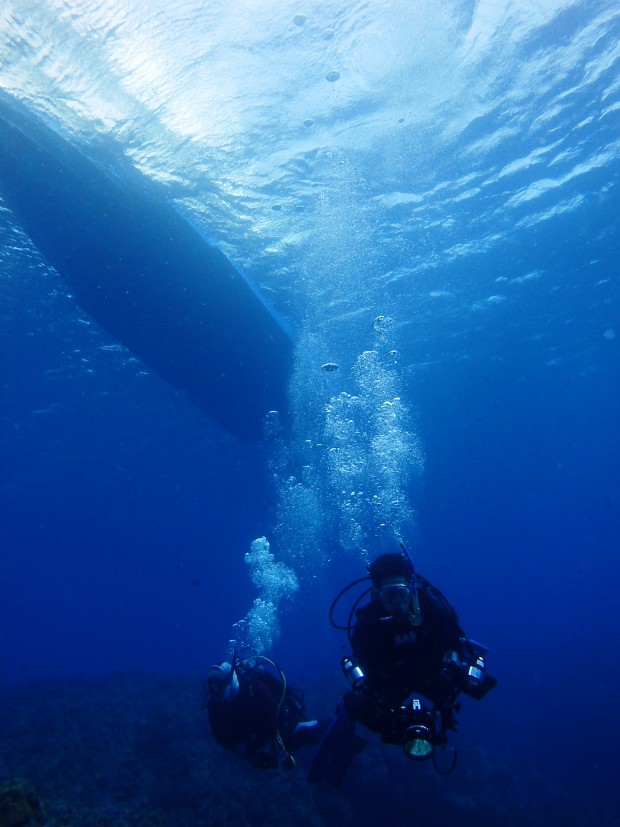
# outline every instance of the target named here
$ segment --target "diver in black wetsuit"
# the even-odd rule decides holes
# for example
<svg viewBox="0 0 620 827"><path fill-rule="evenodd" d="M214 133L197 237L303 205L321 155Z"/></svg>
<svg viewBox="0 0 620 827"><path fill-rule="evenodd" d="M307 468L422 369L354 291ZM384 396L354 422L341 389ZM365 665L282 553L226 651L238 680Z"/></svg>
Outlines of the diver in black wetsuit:
<svg viewBox="0 0 620 827"><path fill-rule="evenodd" d="M435 758L435 748L447 745L447 731L456 729L457 697L461 692L479 700L496 684L496 680L485 672L485 648L465 637L456 613L441 593L424 578L415 573L410 557L403 548L403 552L381 555L368 568L372 585L354 604L350 618L361 599L371 591L371 600L355 612L355 622L345 627L349 633L352 655L343 659L342 665L353 689L344 695L337 712L337 718L323 740L308 779L313 781L325 776L334 784L341 782L355 747L355 722L360 723L380 735L384 742L403 745L406 755L414 759ZM450 769L454 766L457 754L453 751ZM332 603L332 610L348 587Z"/></svg>
<svg viewBox="0 0 620 827"><path fill-rule="evenodd" d="M206 694L205 705L207 709L212 733L219 744L233 751L241 752L254 767L275 768L280 765L288 769L296 767L292 752L305 744L318 743L325 727L315 720L305 720L305 709L302 691L289 686L283 673L275 662L264 656L254 655L243 660L235 654L231 661L214 664L209 670L204 688Z"/></svg>

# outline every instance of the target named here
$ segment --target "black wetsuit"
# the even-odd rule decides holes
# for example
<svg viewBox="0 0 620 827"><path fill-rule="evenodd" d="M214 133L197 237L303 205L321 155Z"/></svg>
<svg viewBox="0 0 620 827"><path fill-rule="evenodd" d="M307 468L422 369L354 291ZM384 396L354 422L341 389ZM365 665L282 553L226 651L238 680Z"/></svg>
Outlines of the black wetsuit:
<svg viewBox="0 0 620 827"><path fill-rule="evenodd" d="M278 702L271 683L271 676L260 673L241 675L239 682L239 691L234 699L225 699L214 696L210 697L207 706L212 734L221 745L231 750L240 745L245 745L248 758L252 759L255 753L264 748L269 749L277 734L277 720Z"/></svg>
<svg viewBox="0 0 620 827"><path fill-rule="evenodd" d="M486 674L479 686L468 682L468 666L484 648L465 638L455 611L440 592L417 574L408 608L390 615L377 596L356 612L356 620L351 635L353 663L362 669L364 676L355 689L346 693L339 704L334 718L317 751L308 775L309 782L325 780L336 786L341 785L353 755L362 748L355 728L357 722L379 734L384 742L405 745L410 725L422 723L432 731L433 746L448 744L446 732L456 728L455 703L460 691L480 700L498 681ZM484 662L479 661L479 669L484 670Z"/></svg>
<svg viewBox="0 0 620 827"><path fill-rule="evenodd" d="M296 728L305 715L302 691L287 686L283 696L283 683L266 670L259 668L239 673L239 691L234 699L226 699L213 695L208 698L207 707L212 734L221 745L232 750L242 748L251 764L267 768L275 767L283 750L289 751L307 743L317 742L321 732L312 732L308 726L296 733Z"/></svg>
<svg viewBox="0 0 620 827"><path fill-rule="evenodd" d="M460 687L456 686L453 672L445 666L444 657L449 650L459 652L464 635L455 612L442 595L422 578L418 578L417 593L419 612L414 612L415 601L411 602L409 611L391 617L377 598L356 612L356 620L351 639L354 658L359 662L365 676L363 693L350 694L348 705L352 715L374 731L382 731L382 711L399 708L412 693L421 694L439 709L450 710Z"/></svg>

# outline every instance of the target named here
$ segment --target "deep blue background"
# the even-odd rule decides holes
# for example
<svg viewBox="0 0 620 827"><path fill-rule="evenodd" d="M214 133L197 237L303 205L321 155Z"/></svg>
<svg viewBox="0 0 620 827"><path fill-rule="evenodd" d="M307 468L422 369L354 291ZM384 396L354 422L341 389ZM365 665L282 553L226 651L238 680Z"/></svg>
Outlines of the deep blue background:
<svg viewBox="0 0 620 827"><path fill-rule="evenodd" d="M546 275L531 291L515 291L508 314L428 314L402 342L403 379L426 456L425 474L410 490L420 525L411 540L419 569L439 586L457 608L467 633L488 645L499 686L481 705L466 702L461 730L480 747L579 784L603 798L614 796L616 749L620 732L616 702L619 673L619 426L620 417L617 204L608 202L578 218L557 218L552 235L525 231L477 262L478 284L540 268ZM175 392L144 370L77 309L58 275L45 269L33 254L17 251L7 256L10 278L4 279L2 455L1 657L3 682L28 682L47 676L90 676L115 670L200 673L223 655L234 622L245 615L255 595L243 557L252 540L273 528L277 495L270 478L265 445L242 447ZM335 591L363 571L350 557L337 558L329 573L283 615L283 636L275 654L294 677L307 683L333 674L336 701L343 636L328 628L327 611ZM445 279L466 294L466 273L454 265Z"/></svg>

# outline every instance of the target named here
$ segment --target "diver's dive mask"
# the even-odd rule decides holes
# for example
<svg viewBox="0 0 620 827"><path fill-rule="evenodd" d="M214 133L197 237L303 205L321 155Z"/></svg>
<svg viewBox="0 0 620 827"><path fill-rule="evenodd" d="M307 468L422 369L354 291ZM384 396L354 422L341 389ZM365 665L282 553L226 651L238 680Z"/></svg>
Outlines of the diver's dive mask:
<svg viewBox="0 0 620 827"><path fill-rule="evenodd" d="M385 580L377 590L377 597L389 614L404 612L408 609L411 598L411 592L409 584L405 583L402 578L396 578Z"/></svg>

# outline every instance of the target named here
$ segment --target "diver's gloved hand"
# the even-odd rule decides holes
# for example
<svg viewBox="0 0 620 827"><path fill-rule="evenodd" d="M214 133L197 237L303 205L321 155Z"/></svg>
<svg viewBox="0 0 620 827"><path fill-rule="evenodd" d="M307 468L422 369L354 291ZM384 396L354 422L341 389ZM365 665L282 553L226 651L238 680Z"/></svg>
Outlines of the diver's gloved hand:
<svg viewBox="0 0 620 827"><path fill-rule="evenodd" d="M350 719L360 723L375 732L383 732L386 727L386 719L391 720L393 711L373 692L365 688L362 692L350 691L343 696L342 703Z"/></svg>

